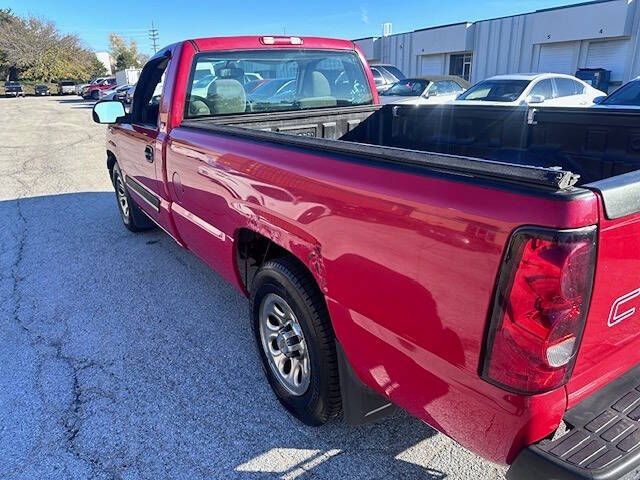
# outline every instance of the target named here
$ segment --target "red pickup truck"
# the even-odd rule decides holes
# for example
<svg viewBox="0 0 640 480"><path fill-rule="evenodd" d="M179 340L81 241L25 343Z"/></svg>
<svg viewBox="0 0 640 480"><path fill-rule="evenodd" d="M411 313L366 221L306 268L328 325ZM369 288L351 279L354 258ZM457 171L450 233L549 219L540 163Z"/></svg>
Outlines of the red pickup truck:
<svg viewBox="0 0 640 480"><path fill-rule="evenodd" d="M640 126L638 115L622 111L450 106L379 106L374 81L362 53L353 42L319 38L262 36L187 40L162 49L143 68L129 114L116 100L94 105L93 120L107 124L107 163L124 225L134 232L156 225L216 270L250 299L252 329L267 379L283 406L307 425L320 425L341 415L352 424L374 419L398 405L468 448L493 461L510 465L509 478L615 478L637 470L640 463L640 279L634 272L640 261ZM269 96L245 91L244 74L256 74L275 85ZM207 78L193 78L199 69L211 72Z"/></svg>
<svg viewBox="0 0 640 480"><path fill-rule="evenodd" d="M102 91L111 89L116 87L117 85L115 77L110 77L91 84L83 94L83 98L87 99L91 99L98 100L100 97L100 92Z"/></svg>

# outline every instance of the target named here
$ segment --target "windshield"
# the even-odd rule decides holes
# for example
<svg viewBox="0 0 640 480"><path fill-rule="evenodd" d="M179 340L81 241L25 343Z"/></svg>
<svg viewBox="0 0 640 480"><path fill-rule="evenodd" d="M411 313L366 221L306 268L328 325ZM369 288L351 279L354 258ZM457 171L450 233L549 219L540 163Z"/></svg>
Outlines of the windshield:
<svg viewBox="0 0 640 480"><path fill-rule="evenodd" d="M512 102L517 100L529 84L530 80L485 80L475 85L458 97L458 100L472 100L485 101L508 102Z"/></svg>
<svg viewBox="0 0 640 480"><path fill-rule="evenodd" d="M391 96L418 96L422 95L422 94L429 84L429 80L405 80L395 83L388 89L380 95Z"/></svg>
<svg viewBox="0 0 640 480"><path fill-rule="evenodd" d="M636 80L628 83L614 92L603 100L600 104L607 105L615 105L622 106L626 105L631 106L640 106L640 80Z"/></svg>
<svg viewBox="0 0 640 480"><path fill-rule="evenodd" d="M366 75L358 56L352 51L329 51L321 50L285 49L279 50L256 50L204 53L198 55L192 68L191 85L188 89L185 116L189 118L204 116L248 113L290 111L317 108L340 107L372 104L373 100ZM196 73L210 67L215 64L215 75L197 78ZM265 79L257 86L251 81L257 78Z"/></svg>
<svg viewBox="0 0 640 480"><path fill-rule="evenodd" d="M70 81L63 81L59 83L61 84L59 85L64 86L71 86L75 85L74 82Z"/></svg>

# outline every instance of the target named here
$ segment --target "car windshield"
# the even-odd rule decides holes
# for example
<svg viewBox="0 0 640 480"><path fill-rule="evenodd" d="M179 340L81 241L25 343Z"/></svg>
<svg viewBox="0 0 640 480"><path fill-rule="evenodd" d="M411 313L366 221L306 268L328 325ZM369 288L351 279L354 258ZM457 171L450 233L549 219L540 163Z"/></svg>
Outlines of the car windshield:
<svg viewBox="0 0 640 480"><path fill-rule="evenodd" d="M64 81L60 82L60 85L63 86L73 86L74 84L74 82L70 81Z"/></svg>
<svg viewBox="0 0 640 480"><path fill-rule="evenodd" d="M10 87L19 86L20 84L19 82L15 81L9 81L5 82L5 87Z"/></svg>
<svg viewBox="0 0 640 480"><path fill-rule="evenodd" d="M484 101L507 102L512 102L518 99L529 84L530 80L506 80L486 80L478 83L459 96L457 100L471 100Z"/></svg>
<svg viewBox="0 0 640 480"><path fill-rule="evenodd" d="M601 102L602 105L631 106L640 106L640 80L636 80L631 82L630 82L617 90L607 97Z"/></svg>
<svg viewBox="0 0 640 480"><path fill-rule="evenodd" d="M381 94L387 96L420 96L430 83L428 80L422 80L410 79L394 83L391 87Z"/></svg>
<svg viewBox="0 0 640 480"><path fill-rule="evenodd" d="M193 80L187 94L186 117L265 112L290 111L317 108L340 107L372 104L373 98L363 66L355 52L349 51L284 49L280 50L255 50L205 53L199 54L193 67L191 78L195 79L198 71L215 66L215 76ZM246 79L265 79L257 86Z"/></svg>

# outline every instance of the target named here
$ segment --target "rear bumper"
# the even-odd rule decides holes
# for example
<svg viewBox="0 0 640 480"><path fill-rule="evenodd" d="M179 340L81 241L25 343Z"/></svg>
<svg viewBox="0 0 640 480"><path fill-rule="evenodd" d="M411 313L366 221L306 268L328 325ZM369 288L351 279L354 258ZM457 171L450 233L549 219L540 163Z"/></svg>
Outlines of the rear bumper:
<svg viewBox="0 0 640 480"><path fill-rule="evenodd" d="M519 454L508 471L507 478L511 480L540 480L544 479L565 480L589 479L593 480L632 479L640 478L640 364L626 374L566 412L563 420L571 430L554 440L544 440L527 448Z"/></svg>

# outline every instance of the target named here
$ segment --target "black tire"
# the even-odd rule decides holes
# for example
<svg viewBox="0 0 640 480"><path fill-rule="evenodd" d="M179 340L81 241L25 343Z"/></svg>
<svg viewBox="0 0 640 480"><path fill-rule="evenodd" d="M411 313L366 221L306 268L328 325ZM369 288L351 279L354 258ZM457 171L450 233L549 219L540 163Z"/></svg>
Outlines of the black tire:
<svg viewBox="0 0 640 480"><path fill-rule="evenodd" d="M156 226L141 210L133 201L126 187L122 173L117 163L115 163L112 174L112 182L114 186L118 208L122 220L125 227L132 232L138 232L148 230ZM125 196L128 207L127 212L121 203L121 195ZM118 192L121 187L121 193Z"/></svg>
<svg viewBox="0 0 640 480"><path fill-rule="evenodd" d="M294 416L306 425L319 426L337 417L341 412L341 400L335 338L324 298L313 277L298 260L291 256L266 262L258 271L251 285L250 299L252 327L257 348L265 374L280 403ZM309 385L305 393L301 395L293 395L284 388L270 367L260 336L259 317L263 299L270 293L278 295L288 303L297 318L302 330L309 353L311 369L311 377Z"/></svg>
<svg viewBox="0 0 640 480"><path fill-rule="evenodd" d="M95 90L91 92L91 99L96 100L100 99L99 98L99 92L96 90Z"/></svg>

